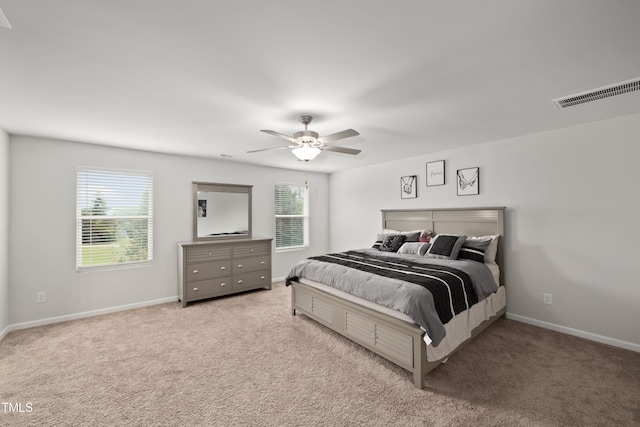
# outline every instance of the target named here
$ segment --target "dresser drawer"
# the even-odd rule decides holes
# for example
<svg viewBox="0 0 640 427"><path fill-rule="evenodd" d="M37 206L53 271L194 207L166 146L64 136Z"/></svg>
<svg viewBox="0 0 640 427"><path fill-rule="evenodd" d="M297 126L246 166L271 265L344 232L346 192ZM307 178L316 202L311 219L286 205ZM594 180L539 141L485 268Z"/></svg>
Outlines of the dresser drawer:
<svg viewBox="0 0 640 427"><path fill-rule="evenodd" d="M187 300L204 298L209 297L227 294L231 291L232 285L231 277L225 277L199 281L195 281L191 282L186 285L186 298Z"/></svg>
<svg viewBox="0 0 640 427"><path fill-rule="evenodd" d="M270 266L270 261L268 256L264 256L262 257L258 257L238 259L234 259L233 264L233 275L237 274L254 271L266 269Z"/></svg>
<svg viewBox="0 0 640 427"><path fill-rule="evenodd" d="M233 276L233 287L234 291L264 287L271 286L271 281L270 270L262 270L253 272L240 274Z"/></svg>
<svg viewBox="0 0 640 427"><path fill-rule="evenodd" d="M231 261L212 261L214 262L194 263L187 265L186 272L186 277L187 281L197 280L201 280L218 277L229 276L231 273L232 267Z"/></svg>
<svg viewBox="0 0 640 427"><path fill-rule="evenodd" d="M200 246L187 248L186 253L186 259L187 263L195 263L208 261L229 259L231 255L232 249L231 245L214 245L210 246Z"/></svg>
<svg viewBox="0 0 640 427"><path fill-rule="evenodd" d="M244 244L235 245L233 249L233 257L235 258L270 255L271 249L271 245L270 241L266 242L255 242Z"/></svg>

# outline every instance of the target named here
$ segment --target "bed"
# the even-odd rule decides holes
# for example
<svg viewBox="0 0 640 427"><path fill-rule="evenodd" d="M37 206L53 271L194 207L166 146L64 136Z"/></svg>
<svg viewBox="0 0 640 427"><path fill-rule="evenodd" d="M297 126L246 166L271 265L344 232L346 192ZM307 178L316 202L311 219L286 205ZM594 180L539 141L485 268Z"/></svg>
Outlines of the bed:
<svg viewBox="0 0 640 427"><path fill-rule="evenodd" d="M468 307L452 312L446 323L435 328L424 327L423 321L400 311L395 307L381 305L351 291L346 292L330 280L304 273L306 267L302 263L326 261L326 256L337 257L335 253L302 261L292 269L287 278L287 284L291 286L291 305L292 315L300 313L324 325L412 373L415 386L420 389L424 388L425 375L445 361L466 343L478 335L506 312L506 296L504 282L504 207L492 208L382 210L382 230L390 234L429 230L433 235L493 236L497 245L493 250L494 262L481 265L493 278L495 290L478 297L479 301ZM368 248L357 251L348 251L339 255L361 264L358 257L364 257L363 261L388 265L397 254L379 254L390 257L381 259ZM419 261L416 254L408 256L407 264ZM477 289L474 277L464 286ZM356 280L343 274L340 281ZM444 328L444 333L437 332L440 327ZM449 267L450 261L441 261ZM322 281L332 282L330 287ZM469 265L479 263L465 262Z"/></svg>

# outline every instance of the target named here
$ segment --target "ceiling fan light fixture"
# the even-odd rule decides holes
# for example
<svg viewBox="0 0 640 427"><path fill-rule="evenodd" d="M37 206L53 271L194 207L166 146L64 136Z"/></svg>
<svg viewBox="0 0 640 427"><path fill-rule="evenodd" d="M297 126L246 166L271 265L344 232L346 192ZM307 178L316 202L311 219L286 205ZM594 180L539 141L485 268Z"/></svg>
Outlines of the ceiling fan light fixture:
<svg viewBox="0 0 640 427"><path fill-rule="evenodd" d="M314 159L322 150L319 148L311 146L309 143L303 143L302 145L291 150L294 155L300 160L305 161L309 161Z"/></svg>

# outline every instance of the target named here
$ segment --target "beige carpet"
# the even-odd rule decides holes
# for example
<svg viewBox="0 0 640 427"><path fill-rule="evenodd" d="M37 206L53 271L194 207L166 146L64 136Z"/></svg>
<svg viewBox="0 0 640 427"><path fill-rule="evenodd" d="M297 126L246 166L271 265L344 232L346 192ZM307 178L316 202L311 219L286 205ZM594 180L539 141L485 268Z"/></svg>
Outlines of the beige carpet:
<svg viewBox="0 0 640 427"><path fill-rule="evenodd" d="M10 333L0 344L0 402L17 404L32 411L17 413L0 409L0 425L61 426L326 426L640 426L640 354L623 350L507 320L500 320L443 365L428 375L428 389L421 391L414 387L411 375L301 315L290 316L290 290L278 282L271 291L260 291L193 304L184 309L177 302Z"/></svg>

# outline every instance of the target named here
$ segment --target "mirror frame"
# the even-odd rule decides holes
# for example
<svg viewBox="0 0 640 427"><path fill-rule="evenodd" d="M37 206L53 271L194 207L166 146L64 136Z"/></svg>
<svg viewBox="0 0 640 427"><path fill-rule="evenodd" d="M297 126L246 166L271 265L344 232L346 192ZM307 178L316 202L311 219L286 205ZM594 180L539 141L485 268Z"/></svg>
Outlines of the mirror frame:
<svg viewBox="0 0 640 427"><path fill-rule="evenodd" d="M193 235L194 241L211 240L247 239L252 239L252 185L229 184L223 183L213 183L193 181ZM198 236L198 191L225 193L236 193L248 195L248 234L236 235L231 234L227 235L207 236Z"/></svg>

